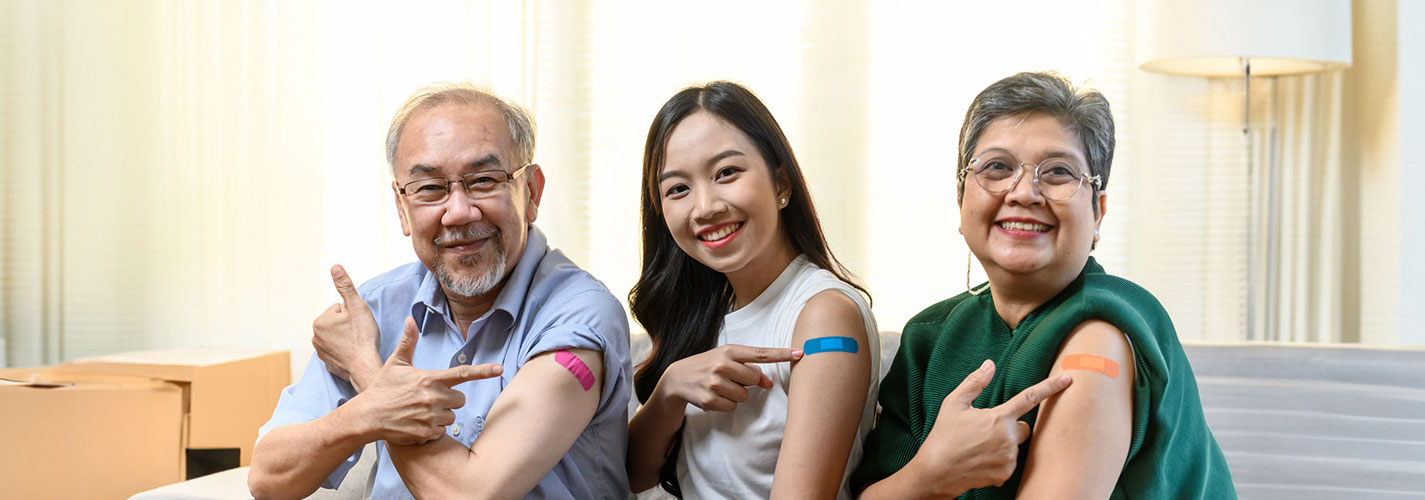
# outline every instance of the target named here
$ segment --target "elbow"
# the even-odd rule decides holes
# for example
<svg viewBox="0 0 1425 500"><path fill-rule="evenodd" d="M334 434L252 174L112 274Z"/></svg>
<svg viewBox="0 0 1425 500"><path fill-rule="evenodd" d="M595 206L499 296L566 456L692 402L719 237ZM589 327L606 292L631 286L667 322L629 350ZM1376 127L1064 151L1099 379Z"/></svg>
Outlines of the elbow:
<svg viewBox="0 0 1425 500"><path fill-rule="evenodd" d="M296 486L294 481L281 477L283 475L275 473L258 460L254 459L247 478L247 485L250 493L255 500L284 500L291 499L296 500L305 498L315 492L316 488L306 491L299 491L300 487Z"/></svg>
<svg viewBox="0 0 1425 500"><path fill-rule="evenodd" d="M265 481L257 479L250 475L248 481L249 492L255 500L299 500L305 498L315 492L315 488L314 490L303 493L285 490L280 486L280 482L274 481Z"/></svg>
<svg viewBox="0 0 1425 500"><path fill-rule="evenodd" d="M656 446L646 442L636 440L631 437L629 442L625 465L625 470L628 481L630 493L637 494L659 486L661 469L667 465L667 460L677 460L676 456L668 457L661 453L649 453L648 446ZM630 435L637 431L630 428Z"/></svg>
<svg viewBox="0 0 1425 500"><path fill-rule="evenodd" d="M407 489L415 500L461 498L469 500L499 500L524 498L529 492L522 494L505 491L501 488L460 487L451 483L415 485L410 482L406 482Z"/></svg>
<svg viewBox="0 0 1425 500"><path fill-rule="evenodd" d="M637 494L658 486L659 479L658 468L654 467L640 466L630 452L626 466L626 472L628 477L630 493Z"/></svg>
<svg viewBox="0 0 1425 500"><path fill-rule="evenodd" d="M650 479L641 477L636 478L631 474L629 478L630 493L635 494L641 493L654 487L657 485L656 479Z"/></svg>
<svg viewBox="0 0 1425 500"><path fill-rule="evenodd" d="M250 475L248 482L249 493L251 494L254 500L278 500L284 498L277 495L278 492L273 489L270 484L266 484L258 481L253 480Z"/></svg>
<svg viewBox="0 0 1425 500"><path fill-rule="evenodd" d="M283 496L275 481L269 480L265 475L257 473L256 469L251 469L248 476L247 485L250 493L255 500L280 500L291 497Z"/></svg>

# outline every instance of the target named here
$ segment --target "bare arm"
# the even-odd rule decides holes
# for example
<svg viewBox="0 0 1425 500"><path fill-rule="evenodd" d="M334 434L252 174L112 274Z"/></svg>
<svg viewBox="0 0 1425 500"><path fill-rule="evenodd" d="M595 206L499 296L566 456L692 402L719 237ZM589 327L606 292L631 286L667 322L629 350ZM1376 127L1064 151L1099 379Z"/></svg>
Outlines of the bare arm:
<svg viewBox="0 0 1425 500"><path fill-rule="evenodd" d="M794 363L789 384L787 419L775 471L771 497L775 499L802 498L823 499L836 497L860 421L872 379L868 334L859 308L853 300L839 291L827 290L812 297L801 311L794 330L792 345L799 347L808 339L823 337L849 337L857 342L857 352L825 352L806 357Z"/></svg>
<svg viewBox="0 0 1425 500"><path fill-rule="evenodd" d="M890 476L868 486L861 494L860 499L952 499L973 488L1000 485L1011 476L1016 466L1019 446L1029 435L1029 427L1018 419L1048 397L1063 390L1071 384L1070 376L1054 375L1028 388L999 406L987 409L976 409L971 404L993 378L994 364L987 360L979 369L968 376L945 398L928 436L909 463Z"/></svg>
<svg viewBox="0 0 1425 500"><path fill-rule="evenodd" d="M627 467L631 491L639 492L657 485L659 471L663 464L674 435L681 425L686 405L691 404L705 411L731 411L749 398L749 386L772 387L771 381L753 364L799 360L802 352L786 348L773 348L729 344L674 362L665 371L646 404L641 407L630 423Z"/></svg>
<svg viewBox="0 0 1425 500"><path fill-rule="evenodd" d="M629 437L627 470L629 477L631 492L641 492L658 485L659 471L664 463L676 432L681 427L687 402L673 398L651 396L645 404L639 407L629 424Z"/></svg>
<svg viewBox="0 0 1425 500"><path fill-rule="evenodd" d="M597 409L604 380L602 353L592 350L570 349L594 375L594 386L586 390L569 370L555 361L556 351L542 353L529 359L498 398L489 412L483 432L469 449L448 436L415 446L388 446L393 462L409 490L417 498L523 498L562 458L591 421Z"/></svg>
<svg viewBox="0 0 1425 500"><path fill-rule="evenodd" d="M256 498L301 498L313 493L343 460L373 440L385 440L389 444L418 444L443 435L444 427L455 419L451 409L464 406L464 394L450 388L464 382L498 376L503 368L493 364L455 367L443 370L423 370L412 367L410 363L419 335L413 320L407 317L404 333L395 351L375 375L371 387L324 416L315 420L274 428L255 445L248 482L250 490Z"/></svg>
<svg viewBox="0 0 1425 500"><path fill-rule="evenodd" d="M251 494L258 499L304 498L317 490L325 479L348 457L352 455L373 439L371 435L372 430L362 425L358 416L361 411L350 403L361 404L354 399L325 416L312 421L273 429L255 444L248 482Z"/></svg>
<svg viewBox="0 0 1425 500"><path fill-rule="evenodd" d="M1103 499L1109 497L1124 465L1131 439L1133 387L1136 373L1131 348L1124 334L1111 324L1100 320L1091 320L1081 324L1065 339L1050 375L1066 374L1074 379L1073 387L1044 402L1038 415L1018 496L1023 499ZM1066 359L1076 355L1089 355L1089 369L1064 369ZM1116 364L1116 378L1093 369L1105 365L1098 357ZM1070 368L1078 364L1078 359L1070 359Z"/></svg>
<svg viewBox="0 0 1425 500"><path fill-rule="evenodd" d="M871 484L860 494L859 499L868 500L911 500L934 499L953 499L969 489L957 483L931 487L930 485L940 482L936 477L924 474L915 467L916 462L911 462L891 476Z"/></svg>

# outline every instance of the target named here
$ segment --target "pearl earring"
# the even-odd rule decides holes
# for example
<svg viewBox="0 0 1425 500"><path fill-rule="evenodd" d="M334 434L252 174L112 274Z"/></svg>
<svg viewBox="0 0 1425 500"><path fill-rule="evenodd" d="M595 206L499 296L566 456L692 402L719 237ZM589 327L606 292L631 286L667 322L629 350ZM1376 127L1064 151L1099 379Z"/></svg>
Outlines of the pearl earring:
<svg viewBox="0 0 1425 500"><path fill-rule="evenodd" d="M786 198L782 198L780 201L780 202L784 207L787 203L787 199Z"/></svg>

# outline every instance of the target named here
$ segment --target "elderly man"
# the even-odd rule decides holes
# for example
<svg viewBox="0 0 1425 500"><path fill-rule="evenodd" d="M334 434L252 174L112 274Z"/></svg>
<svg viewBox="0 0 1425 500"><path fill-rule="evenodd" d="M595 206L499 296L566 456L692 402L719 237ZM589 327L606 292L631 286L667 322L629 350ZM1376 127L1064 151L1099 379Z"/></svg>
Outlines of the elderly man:
<svg viewBox="0 0 1425 500"><path fill-rule="evenodd" d="M297 498L340 483L366 443L376 441L378 457L373 498L613 498L626 496L625 449L630 370L628 324L620 302L599 282L549 245L534 225L546 180L539 166L531 163L534 150L533 123L523 109L466 84L437 84L416 92L394 117L387 137L387 159L392 168L394 196L404 234L411 237L419 262L396 268L355 288L340 265L332 269L333 279L344 300L316 319L314 341L317 351L300 380L284 391L272 418L258 433L248 485L257 498Z"/></svg>

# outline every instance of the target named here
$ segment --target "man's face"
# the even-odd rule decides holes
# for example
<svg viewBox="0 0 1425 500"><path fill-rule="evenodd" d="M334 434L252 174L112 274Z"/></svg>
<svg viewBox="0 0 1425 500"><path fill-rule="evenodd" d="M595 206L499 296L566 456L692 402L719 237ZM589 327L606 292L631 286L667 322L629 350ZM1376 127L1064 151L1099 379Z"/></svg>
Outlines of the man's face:
<svg viewBox="0 0 1425 500"><path fill-rule="evenodd" d="M393 187L404 234L411 237L417 257L437 275L447 296L474 297L498 293L506 277L520 259L528 234L528 224L535 220L544 177L536 165L526 169L521 176L487 194L472 197L458 181L449 185L449 197L437 205L418 204L400 193L400 188L414 181L433 178L454 181L469 173L493 170L513 172L523 166L516 164L515 149L504 119L494 106L482 103L476 105L444 104L415 112L402 130L395 156L395 179Z"/></svg>

